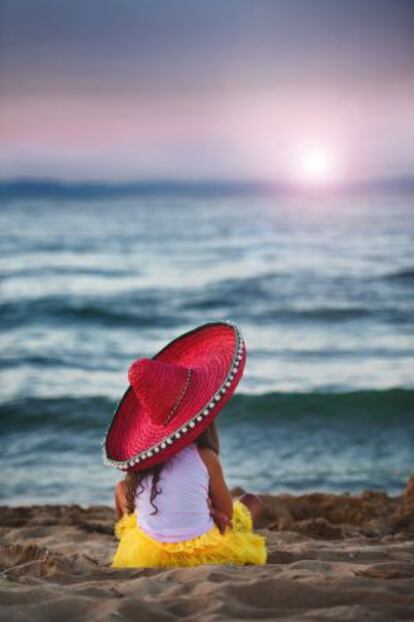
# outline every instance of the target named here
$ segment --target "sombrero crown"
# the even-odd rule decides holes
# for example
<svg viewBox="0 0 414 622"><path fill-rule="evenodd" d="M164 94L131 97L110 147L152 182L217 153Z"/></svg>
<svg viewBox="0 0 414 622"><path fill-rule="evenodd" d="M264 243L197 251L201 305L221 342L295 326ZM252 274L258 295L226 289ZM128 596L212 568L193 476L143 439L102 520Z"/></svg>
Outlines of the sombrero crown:
<svg viewBox="0 0 414 622"><path fill-rule="evenodd" d="M119 404L107 433L104 443L104 456L107 464L125 470L144 470L167 459L195 440L210 424L233 394L242 375L245 366L246 352L243 340L237 327L227 322L207 323L182 335L170 343L151 359L145 358L136 360L130 367L128 372L129 386Z"/></svg>
<svg viewBox="0 0 414 622"><path fill-rule="evenodd" d="M180 366L146 358L138 360L130 366L128 378L137 398L141 400L150 420L157 424L166 425L179 405L188 387L191 376L191 370Z"/></svg>

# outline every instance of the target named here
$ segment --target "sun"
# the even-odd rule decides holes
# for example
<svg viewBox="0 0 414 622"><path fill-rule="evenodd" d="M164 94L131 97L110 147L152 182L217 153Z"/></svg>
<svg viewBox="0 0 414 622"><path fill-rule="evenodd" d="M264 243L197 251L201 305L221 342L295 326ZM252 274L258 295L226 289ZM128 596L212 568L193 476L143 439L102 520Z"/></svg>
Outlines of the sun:
<svg viewBox="0 0 414 622"><path fill-rule="evenodd" d="M318 185L327 185L336 182L338 177L337 163L332 151L328 147L315 147L305 148L296 154L292 168L294 172L294 176L297 182L305 184Z"/></svg>
<svg viewBox="0 0 414 622"><path fill-rule="evenodd" d="M314 150L303 155L302 162L302 169L304 177L310 181L320 182L329 179L331 172L331 160L328 153L323 151Z"/></svg>

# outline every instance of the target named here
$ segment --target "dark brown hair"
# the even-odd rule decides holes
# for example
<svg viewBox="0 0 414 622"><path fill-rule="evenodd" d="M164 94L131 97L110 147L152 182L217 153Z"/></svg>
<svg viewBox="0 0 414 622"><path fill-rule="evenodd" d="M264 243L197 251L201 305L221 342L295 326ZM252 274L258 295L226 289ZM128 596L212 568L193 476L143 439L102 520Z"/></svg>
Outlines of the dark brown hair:
<svg viewBox="0 0 414 622"><path fill-rule="evenodd" d="M156 514L158 509L153 502L155 498L162 490L158 486L163 465L162 463L139 472L128 472L125 478L126 484L126 502L128 513L133 513L135 508L135 495L139 495L143 492L144 488L141 481L148 475L152 475L152 482L150 498L150 503L156 510L150 514ZM214 419L209 426L194 440L198 447L212 449L218 456L220 447L218 432Z"/></svg>

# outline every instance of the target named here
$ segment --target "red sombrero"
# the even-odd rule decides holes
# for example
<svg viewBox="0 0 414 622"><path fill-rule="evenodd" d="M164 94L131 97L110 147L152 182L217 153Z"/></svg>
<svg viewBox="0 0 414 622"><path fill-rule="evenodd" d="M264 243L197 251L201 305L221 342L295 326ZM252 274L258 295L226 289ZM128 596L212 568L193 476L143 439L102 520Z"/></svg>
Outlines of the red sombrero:
<svg viewBox="0 0 414 622"><path fill-rule="evenodd" d="M104 456L106 464L123 470L140 471L165 461L196 439L210 424L234 393L243 373L246 357L246 350L239 329L229 322L211 322L203 325L176 338L151 359L139 359L130 366L128 374L130 385L120 401L104 440Z"/></svg>

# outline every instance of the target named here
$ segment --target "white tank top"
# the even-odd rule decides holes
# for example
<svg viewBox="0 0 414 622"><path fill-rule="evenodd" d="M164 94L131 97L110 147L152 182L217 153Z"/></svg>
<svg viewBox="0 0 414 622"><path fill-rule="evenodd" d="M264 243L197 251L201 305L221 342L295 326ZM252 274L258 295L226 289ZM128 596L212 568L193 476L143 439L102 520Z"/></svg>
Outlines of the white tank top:
<svg viewBox="0 0 414 622"><path fill-rule="evenodd" d="M208 471L198 451L197 445L194 442L164 463L157 486L161 491L152 502L159 509L155 515L150 513L156 511L150 502L152 475L149 475L142 480L143 491L135 497L135 511L139 528L156 540L163 542L177 542L191 539L206 532L215 525L210 513L208 502L209 478Z"/></svg>

